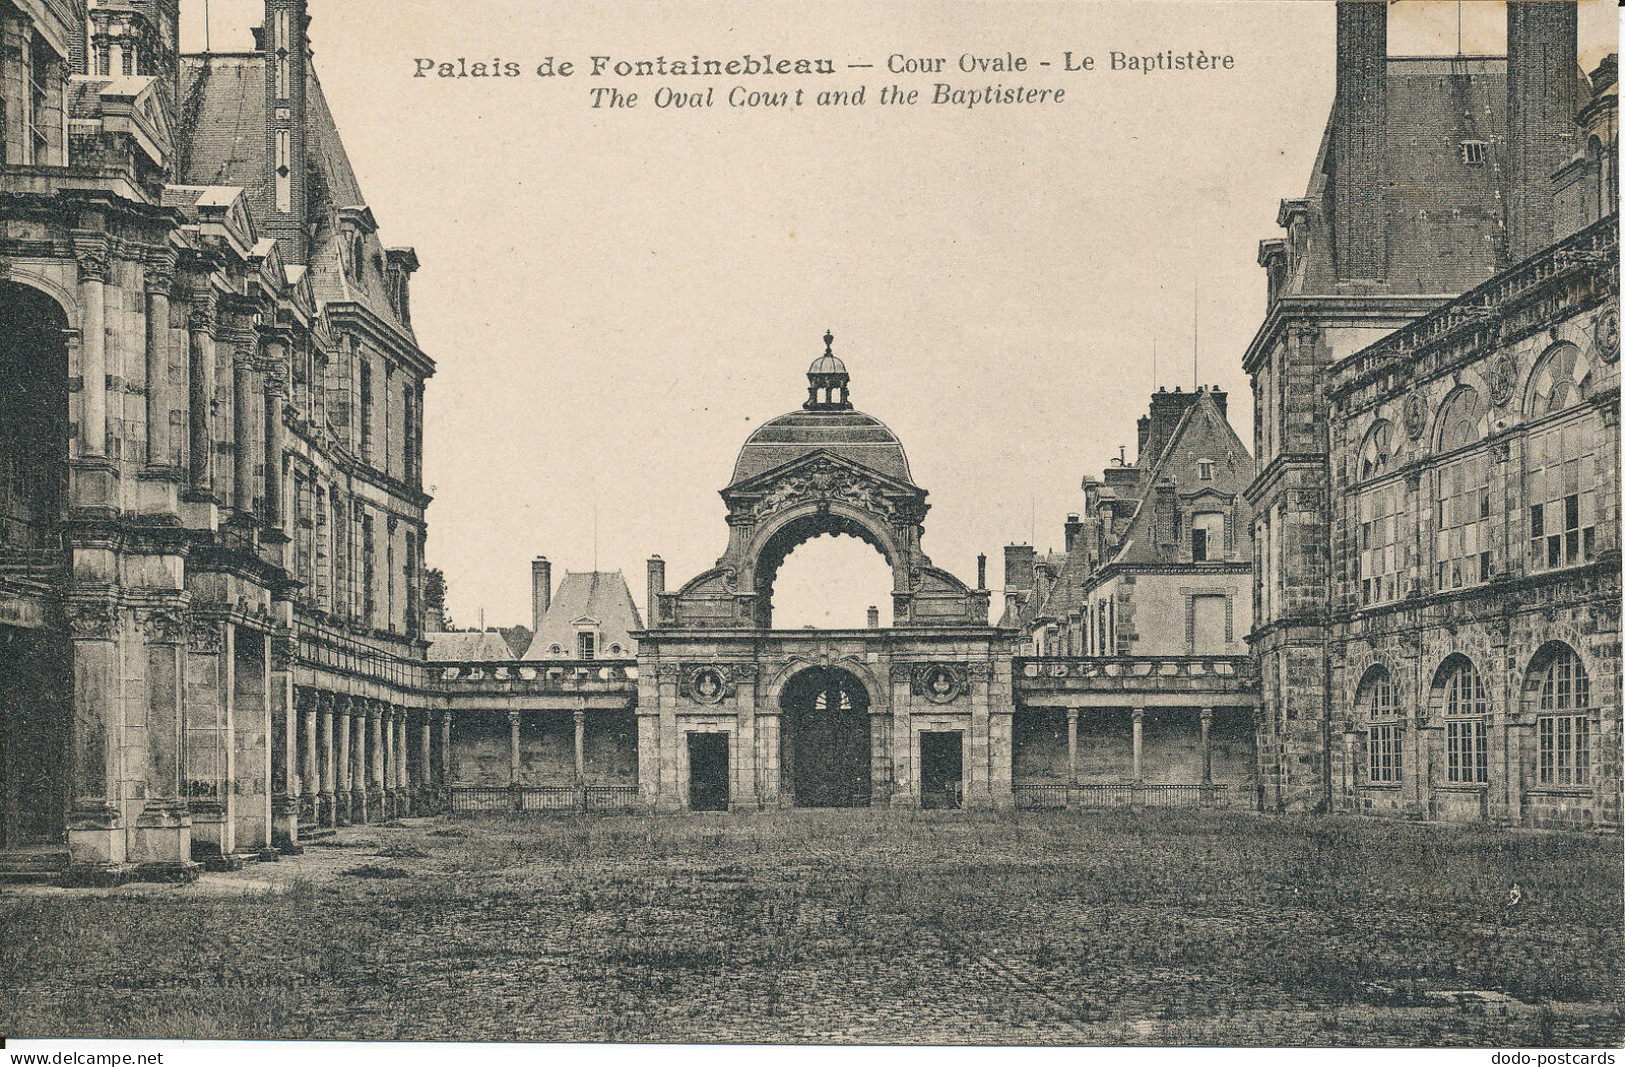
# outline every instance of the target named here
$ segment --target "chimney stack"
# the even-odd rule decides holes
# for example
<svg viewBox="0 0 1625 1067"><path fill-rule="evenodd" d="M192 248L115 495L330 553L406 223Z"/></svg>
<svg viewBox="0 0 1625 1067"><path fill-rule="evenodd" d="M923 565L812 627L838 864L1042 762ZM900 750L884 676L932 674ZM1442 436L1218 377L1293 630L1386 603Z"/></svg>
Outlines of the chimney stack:
<svg viewBox="0 0 1625 1067"><path fill-rule="evenodd" d="M1076 513L1067 514L1065 529L1065 546L1068 556L1076 551L1081 537L1083 526L1080 515Z"/></svg>
<svg viewBox="0 0 1625 1067"><path fill-rule="evenodd" d="M867 628L872 629L878 629L880 624L879 621L879 610L877 606L869 606L867 609Z"/></svg>
<svg viewBox="0 0 1625 1067"><path fill-rule="evenodd" d="M532 561L533 613L533 633L540 633L543 620L550 606L551 600L551 564L545 557L538 557Z"/></svg>
<svg viewBox="0 0 1625 1067"><path fill-rule="evenodd" d="M987 555L984 553L979 553L977 559L977 590L986 590Z"/></svg>
<svg viewBox="0 0 1625 1067"><path fill-rule="evenodd" d="M1511 263L1518 263L1551 244L1554 238L1554 193L1550 176L1568 159L1575 146L1576 87L1578 83L1577 6L1574 0L1513 0L1507 4L1507 246Z"/></svg>
<svg viewBox="0 0 1625 1067"><path fill-rule="evenodd" d="M665 590L665 563L660 556L656 555L649 558L647 562L646 611L646 624L651 629L660 626L659 607L659 597Z"/></svg>
<svg viewBox="0 0 1625 1067"><path fill-rule="evenodd" d="M1005 569L1004 586L1006 590L1026 590L1032 588L1034 576L1033 566L1036 558L1035 547L1028 545L1008 545L1005 549Z"/></svg>
<svg viewBox="0 0 1625 1067"><path fill-rule="evenodd" d="M307 0L264 0L264 24L256 32L256 42L266 59L266 187L272 192L263 218L259 219L262 235L276 238L287 263L301 265L309 264L307 184L307 68L309 57Z"/></svg>
<svg viewBox="0 0 1625 1067"><path fill-rule="evenodd" d="M1337 0L1335 137L1333 142L1334 190L1334 252L1338 280L1380 281L1386 277L1387 258L1384 201L1384 169L1387 133L1387 4L1382 0Z"/></svg>

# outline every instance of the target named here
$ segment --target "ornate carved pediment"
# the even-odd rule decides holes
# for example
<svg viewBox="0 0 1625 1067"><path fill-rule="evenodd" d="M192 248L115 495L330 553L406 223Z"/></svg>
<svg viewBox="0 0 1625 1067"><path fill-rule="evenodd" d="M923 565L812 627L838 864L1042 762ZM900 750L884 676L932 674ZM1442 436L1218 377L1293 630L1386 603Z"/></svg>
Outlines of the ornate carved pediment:
<svg viewBox="0 0 1625 1067"><path fill-rule="evenodd" d="M828 453L812 455L805 461L765 476L730 493L730 523L755 524L778 512L809 502L837 502L895 522L914 522L919 492L899 485L891 485L857 467L840 462Z"/></svg>

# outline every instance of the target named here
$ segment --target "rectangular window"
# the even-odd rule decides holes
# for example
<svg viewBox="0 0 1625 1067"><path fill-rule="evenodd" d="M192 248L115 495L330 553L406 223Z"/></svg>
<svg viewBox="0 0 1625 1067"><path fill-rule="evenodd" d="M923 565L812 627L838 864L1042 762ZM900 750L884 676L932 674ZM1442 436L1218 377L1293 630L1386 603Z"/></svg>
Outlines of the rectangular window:
<svg viewBox="0 0 1625 1067"><path fill-rule="evenodd" d="M595 635L588 632L578 633L577 650L577 658L583 660L593 660L595 656Z"/></svg>
<svg viewBox="0 0 1625 1067"><path fill-rule="evenodd" d="M1589 783L1589 719L1584 716L1545 716L1538 719L1538 755L1539 781L1541 785L1583 786Z"/></svg>
<svg viewBox="0 0 1625 1067"><path fill-rule="evenodd" d="M370 464L373 462L373 418L374 414L373 387L373 377L370 359L363 355L360 360L360 395L359 399L360 447L361 460Z"/></svg>
<svg viewBox="0 0 1625 1067"><path fill-rule="evenodd" d="M1368 778L1370 782L1391 783L1399 782L1401 771L1401 727L1396 724L1373 725L1368 728Z"/></svg>
<svg viewBox="0 0 1625 1067"><path fill-rule="evenodd" d="M1528 464L1526 492L1529 503L1529 562L1532 570L1556 569L1594 561L1596 549L1596 457L1589 444L1588 426L1572 424L1531 436L1527 452Z"/></svg>
<svg viewBox="0 0 1625 1067"><path fill-rule="evenodd" d="M1438 497L1435 553L1437 590L1444 591L1479 584L1489 579L1493 565L1489 535L1488 455L1481 452L1451 462L1437 470Z"/></svg>
<svg viewBox="0 0 1625 1067"><path fill-rule="evenodd" d="M1448 780L1452 782L1483 783L1488 781L1487 721L1481 719L1467 720L1446 720Z"/></svg>
<svg viewBox="0 0 1625 1067"><path fill-rule="evenodd" d="M1355 576L1362 606L1396 601L1401 595L1401 555L1399 536L1401 486L1395 483L1361 493L1356 502L1356 541Z"/></svg>
<svg viewBox="0 0 1625 1067"><path fill-rule="evenodd" d="M1461 143L1462 156L1464 164L1470 166L1483 166L1487 159L1487 146L1484 141L1468 140Z"/></svg>
<svg viewBox="0 0 1625 1067"><path fill-rule="evenodd" d="M363 516L361 530L362 543L363 621L367 627L376 628L376 618L377 602L375 593L376 587L375 546L373 522L371 516Z"/></svg>

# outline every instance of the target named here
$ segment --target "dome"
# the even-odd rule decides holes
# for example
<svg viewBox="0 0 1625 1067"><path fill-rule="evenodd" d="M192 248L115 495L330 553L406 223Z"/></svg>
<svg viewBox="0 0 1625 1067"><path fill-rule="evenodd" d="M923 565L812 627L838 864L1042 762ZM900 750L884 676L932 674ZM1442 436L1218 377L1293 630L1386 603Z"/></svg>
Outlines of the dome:
<svg viewBox="0 0 1625 1067"><path fill-rule="evenodd" d="M818 375L848 375L847 369L839 358L826 353L815 360L808 369L809 376Z"/></svg>
<svg viewBox="0 0 1625 1067"><path fill-rule="evenodd" d="M747 439L739 455L731 482L737 484L819 450L825 450L892 479L913 484L904 450L896 435L879 420L856 410L808 410L802 409L780 416L758 427Z"/></svg>

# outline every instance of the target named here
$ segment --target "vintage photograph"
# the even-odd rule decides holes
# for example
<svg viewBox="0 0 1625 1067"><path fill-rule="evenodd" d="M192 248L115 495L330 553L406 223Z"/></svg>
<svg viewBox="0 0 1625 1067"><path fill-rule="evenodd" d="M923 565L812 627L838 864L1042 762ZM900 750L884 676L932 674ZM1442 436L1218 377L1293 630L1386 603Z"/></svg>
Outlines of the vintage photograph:
<svg viewBox="0 0 1625 1067"><path fill-rule="evenodd" d="M1406 1049L1613 1049L1624 1043L1618 9L1604 0L862 0L455 0L0 0L0 1048L83 1040L305 1042L284 1054L379 1059L324 1042Z"/></svg>

